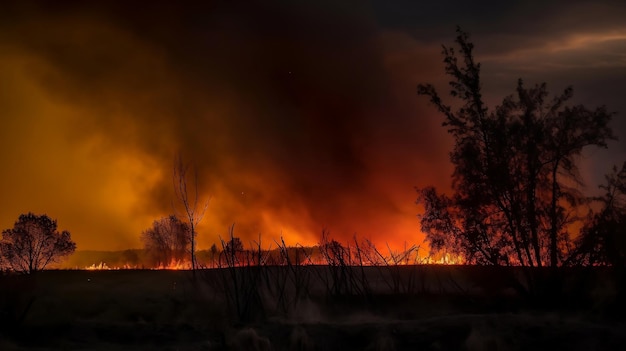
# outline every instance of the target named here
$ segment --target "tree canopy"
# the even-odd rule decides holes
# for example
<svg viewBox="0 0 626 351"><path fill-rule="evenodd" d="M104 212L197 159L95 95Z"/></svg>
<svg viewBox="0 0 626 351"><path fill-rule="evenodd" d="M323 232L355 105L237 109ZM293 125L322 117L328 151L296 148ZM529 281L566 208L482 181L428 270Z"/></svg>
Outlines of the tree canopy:
<svg viewBox="0 0 626 351"><path fill-rule="evenodd" d="M573 244L567 227L577 219L575 210L586 198L576 190L581 182L577 161L583 149L590 146L607 147L607 141L615 138L609 125L612 115L603 107L590 109L582 105L566 105L574 94L571 86L551 98L545 83L528 87L519 79L514 94L507 96L493 109L489 109L482 96L480 73L481 65L474 60L472 44L467 33L457 28L456 43L459 49L443 46L445 72L450 78L451 96L460 102L457 109L443 102L436 89L430 84L418 85L418 94L425 95L444 117L443 125L453 137L455 146L449 156L454 166L451 195L442 194L432 187L418 188L419 196L417 202L424 206L424 212L420 217L422 229L433 251L443 250L460 255L469 263L494 265L559 266L573 253Z"/></svg>
<svg viewBox="0 0 626 351"><path fill-rule="evenodd" d="M186 258L190 248L191 241L190 226L173 215L168 216L154 221L152 227L142 232L141 237L146 251L155 266L166 266L174 262L178 262L182 261Z"/></svg>
<svg viewBox="0 0 626 351"><path fill-rule="evenodd" d="M13 228L4 230L0 242L0 253L3 258L6 265L11 269L18 272L31 273L45 269L49 264L57 261L61 258L72 254L76 248L76 244L72 241L70 233L67 231L57 232L57 221L52 219L46 215L36 215L32 213L20 215Z"/></svg>

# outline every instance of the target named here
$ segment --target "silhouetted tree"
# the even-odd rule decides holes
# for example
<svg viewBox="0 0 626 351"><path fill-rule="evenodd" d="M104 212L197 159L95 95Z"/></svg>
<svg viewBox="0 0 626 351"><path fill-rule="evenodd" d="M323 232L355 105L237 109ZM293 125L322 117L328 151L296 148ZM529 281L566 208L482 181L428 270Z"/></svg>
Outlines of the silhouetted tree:
<svg viewBox="0 0 626 351"><path fill-rule="evenodd" d="M231 252L240 252L244 250L242 240L238 237L233 237L228 241L227 241L225 246L224 251Z"/></svg>
<svg viewBox="0 0 626 351"><path fill-rule="evenodd" d="M213 243L209 251L210 255L211 267L214 268L215 266L215 261L216 257L219 257L219 251L215 243Z"/></svg>
<svg viewBox="0 0 626 351"><path fill-rule="evenodd" d="M154 221L152 227L142 232L141 237L146 251L153 261L156 266L162 265L164 266L170 264L171 262L184 260L190 248L191 237L189 225L173 215L168 216Z"/></svg>
<svg viewBox="0 0 626 351"><path fill-rule="evenodd" d="M615 302L610 311L618 316L623 316L624 312L623 301L626 297L626 161L620 169L614 167L612 173L606 175L606 183L599 187L604 190L603 195L594 199L599 202L600 206L599 210L595 212L591 211L581 231L576 243L576 254L572 256L570 264L580 264L609 266L612 273L617 291Z"/></svg>
<svg viewBox="0 0 626 351"><path fill-rule="evenodd" d="M515 95L508 96L491 112L481 97L480 64L474 61L473 46L466 33L457 28L456 43L460 47L459 58L454 48L443 47L445 71L451 78L451 96L460 100L457 110L444 103L432 85L418 85L418 94L428 96L430 100L445 117L443 124L456 141L450 158L454 166L452 195L439 194L433 187L419 189L418 203L424 206L424 213L420 216L422 228L434 252L441 249L461 255L470 263L497 265L519 265L535 267L549 264L556 268L568 253L569 235L567 228L574 218L573 209L584 199L571 185L581 183L576 166L576 158L586 146L606 147L607 140L614 138L608 124L612 115L603 107L592 110L580 105L568 107L564 104L573 96L571 87L553 98L548 98L546 83L528 88L519 79Z"/></svg>
<svg viewBox="0 0 626 351"><path fill-rule="evenodd" d="M198 201L199 199L197 170L194 169L193 176L193 184L189 184L188 176L189 166L184 164L180 155L175 161L173 173L173 183L176 197L182 205L190 227L190 255L192 271L195 271L197 264L195 254L196 232L196 228L203 218L209 203L208 199L200 210L198 207Z"/></svg>
<svg viewBox="0 0 626 351"><path fill-rule="evenodd" d="M605 176L606 183L599 187L605 191L601 196L593 199L601 204L598 212L590 212L586 221L576 242L576 255L572 255L571 261L591 265L609 265L622 270L626 268L626 161L620 169L614 167L613 172Z"/></svg>
<svg viewBox="0 0 626 351"><path fill-rule="evenodd" d="M325 260L327 265L332 266L344 266L349 265L350 257L349 259L348 252L344 246L336 240L332 239L332 240L322 243L319 245L320 252Z"/></svg>
<svg viewBox="0 0 626 351"><path fill-rule="evenodd" d="M71 254L76 250L76 245L71 239L71 234L67 231L57 232L57 222L46 215L37 215L30 213L25 215L23 213L15 223L13 228L4 230L0 242L0 252L6 265L11 269L18 272L31 273L45 269L51 263L56 262L61 258Z"/></svg>
<svg viewBox="0 0 626 351"><path fill-rule="evenodd" d="M242 242L239 237L234 236L234 223L229 229L229 240L224 240L220 239L221 243L222 249L218 263L221 267L222 261L222 256L226 261L227 267L232 268L242 263L243 257L241 257L244 251L244 247Z"/></svg>

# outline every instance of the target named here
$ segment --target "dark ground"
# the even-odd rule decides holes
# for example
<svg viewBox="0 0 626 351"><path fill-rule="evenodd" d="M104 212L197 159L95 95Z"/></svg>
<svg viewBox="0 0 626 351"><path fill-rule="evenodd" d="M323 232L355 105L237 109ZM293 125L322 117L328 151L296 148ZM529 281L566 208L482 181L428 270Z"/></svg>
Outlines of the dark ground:
<svg viewBox="0 0 626 351"><path fill-rule="evenodd" d="M195 281L189 271L45 271L32 276L0 276L0 350L354 350L556 350L626 350L626 329L614 288L606 271L598 269L567 272L562 278L564 289L555 300L522 295L509 282L520 273L483 267L439 266L414 266L353 269L349 273L336 271L332 268L308 266L289 276L286 267L264 267L265 271L255 271L251 268L198 271ZM334 286L339 280L352 283ZM233 292L235 279L239 293Z"/></svg>

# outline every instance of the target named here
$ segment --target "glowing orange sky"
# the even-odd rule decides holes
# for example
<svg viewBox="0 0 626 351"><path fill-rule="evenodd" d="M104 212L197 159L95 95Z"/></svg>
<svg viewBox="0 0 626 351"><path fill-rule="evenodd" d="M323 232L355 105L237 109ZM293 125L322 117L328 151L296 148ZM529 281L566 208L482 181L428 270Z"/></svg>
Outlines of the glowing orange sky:
<svg viewBox="0 0 626 351"><path fill-rule="evenodd" d="M46 1L7 3L0 22L0 102L3 124L0 130L0 159L5 168L0 174L0 226L9 228L21 212L45 213L59 220L59 228L69 230L80 249L115 250L140 247L139 235L154 219L173 213L172 170L175 154L179 153L198 168L201 199L212 198L208 211L199 229L199 248L208 248L233 223L246 244L262 233L267 243L282 234L288 243L316 244L324 227L344 242L355 234L378 243L420 243L423 237L419 230L414 186L449 187L451 167L447 159L451 144L434 110L414 93L418 82L433 82L443 87L444 80L439 44L451 43L456 23L476 34L477 55L484 58L486 95L493 102L510 93L518 76L547 81L558 90L570 82L583 103L606 104L617 111L625 105L613 89L592 89L608 78L625 88L625 28L616 13L624 13L624 7L592 9L607 14L601 27L571 26L571 20L555 21L569 27L522 34L504 24L476 25L481 14L446 14L434 8L431 16L411 7L395 13L381 4L344 6L330 2L298 6L257 3L244 6L211 4L189 9L159 1L147 9L128 6L123 2L68 2L62 6ZM609 153L595 153L589 167L617 163L626 153L623 141ZM562 17L574 17L585 8L563 12ZM615 128L618 136L625 123L619 115ZM401 17L415 12L415 25ZM439 18L437 24L425 21L430 17ZM599 63L590 73L589 62ZM554 18L535 19L541 24Z"/></svg>

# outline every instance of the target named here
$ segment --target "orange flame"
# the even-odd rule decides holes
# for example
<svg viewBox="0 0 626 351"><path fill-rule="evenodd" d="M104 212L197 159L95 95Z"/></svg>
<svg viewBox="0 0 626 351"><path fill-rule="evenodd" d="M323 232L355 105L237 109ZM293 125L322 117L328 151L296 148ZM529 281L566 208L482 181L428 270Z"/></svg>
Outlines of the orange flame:
<svg viewBox="0 0 626 351"><path fill-rule="evenodd" d="M167 265L163 264L160 265L154 268L151 269L155 270L187 270L191 269L191 266L189 262L180 260L176 260L172 259Z"/></svg>
<svg viewBox="0 0 626 351"><path fill-rule="evenodd" d="M95 263L90 266L87 266L83 269L86 270L111 270L111 269L105 262L101 262L98 264Z"/></svg>
<svg viewBox="0 0 626 351"><path fill-rule="evenodd" d="M465 263L465 260L463 256L459 255L454 255L449 253L445 253L438 258L429 257L425 258L424 262L425 264L444 265L461 265Z"/></svg>
<svg viewBox="0 0 626 351"><path fill-rule="evenodd" d="M89 266L84 267L83 270L88 270L92 271L99 270L115 270L132 269L136 269L140 268L140 267L128 265L118 266L114 266L112 267L108 266L106 262L101 262L99 263L95 263Z"/></svg>

